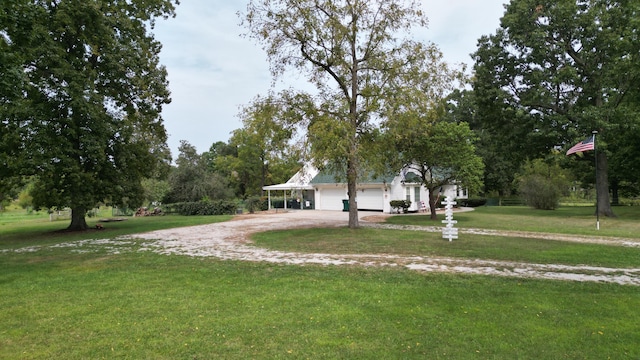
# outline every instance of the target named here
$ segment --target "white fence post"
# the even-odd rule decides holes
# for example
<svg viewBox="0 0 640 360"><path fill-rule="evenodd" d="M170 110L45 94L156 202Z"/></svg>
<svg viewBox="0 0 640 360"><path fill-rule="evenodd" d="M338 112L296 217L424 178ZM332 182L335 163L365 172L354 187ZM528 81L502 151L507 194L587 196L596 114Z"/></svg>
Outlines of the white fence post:
<svg viewBox="0 0 640 360"><path fill-rule="evenodd" d="M453 205L456 205L456 202L450 196L446 196L444 203L445 205L445 219L441 222L447 225L442 229L443 238L448 239L450 242L454 239L458 239L458 229L453 226L458 222L455 220L453 220Z"/></svg>

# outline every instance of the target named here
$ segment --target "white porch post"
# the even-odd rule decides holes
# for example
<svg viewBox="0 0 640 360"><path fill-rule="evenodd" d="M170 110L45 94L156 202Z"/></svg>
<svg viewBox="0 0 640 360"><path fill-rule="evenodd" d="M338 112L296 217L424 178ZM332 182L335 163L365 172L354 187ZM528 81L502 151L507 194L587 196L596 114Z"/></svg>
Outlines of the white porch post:
<svg viewBox="0 0 640 360"><path fill-rule="evenodd" d="M268 190L268 210L271 210L271 199L270 190Z"/></svg>

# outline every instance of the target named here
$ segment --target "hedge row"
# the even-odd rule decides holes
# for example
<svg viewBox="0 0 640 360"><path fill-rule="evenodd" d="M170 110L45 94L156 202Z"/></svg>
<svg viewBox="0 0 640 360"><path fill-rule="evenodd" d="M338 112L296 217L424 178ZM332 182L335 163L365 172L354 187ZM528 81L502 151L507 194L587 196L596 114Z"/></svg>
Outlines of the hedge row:
<svg viewBox="0 0 640 360"><path fill-rule="evenodd" d="M188 216L193 215L226 215L235 214L237 209L236 203L232 201L219 200L217 201L186 202L164 205L164 207L168 213L175 213Z"/></svg>
<svg viewBox="0 0 640 360"><path fill-rule="evenodd" d="M468 199L456 199L457 205L463 207L476 207L483 206L487 203L487 199L485 198L470 198Z"/></svg>

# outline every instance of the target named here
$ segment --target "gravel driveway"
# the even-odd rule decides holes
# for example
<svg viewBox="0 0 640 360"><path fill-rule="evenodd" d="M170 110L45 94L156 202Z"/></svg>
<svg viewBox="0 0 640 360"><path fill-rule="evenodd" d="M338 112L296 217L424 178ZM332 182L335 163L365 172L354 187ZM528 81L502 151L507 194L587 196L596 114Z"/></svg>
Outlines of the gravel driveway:
<svg viewBox="0 0 640 360"><path fill-rule="evenodd" d="M311 264L336 265L402 267L420 272L443 272L529 278L616 283L618 284L640 286L640 268L611 268L588 266L576 266L449 258L443 257L403 256L376 254L344 254L340 255L299 253L268 250L252 245L249 239L251 233L263 231L301 227L331 227L346 226L348 222L348 213L335 211L292 211L286 212L237 216L233 221L183 228L163 230L129 236L130 238L147 240L143 249L161 254L172 254L199 257L213 257L225 260L234 260L279 263L297 265ZM511 236L545 238L551 241L566 241L585 242L634 247L640 246L640 241L632 239L593 238L552 234L537 234L522 232L505 232L486 230L462 229L459 234L472 233L497 236ZM422 231L441 231L439 227L393 226L378 223L385 216L380 213L360 212L360 225L365 226Z"/></svg>

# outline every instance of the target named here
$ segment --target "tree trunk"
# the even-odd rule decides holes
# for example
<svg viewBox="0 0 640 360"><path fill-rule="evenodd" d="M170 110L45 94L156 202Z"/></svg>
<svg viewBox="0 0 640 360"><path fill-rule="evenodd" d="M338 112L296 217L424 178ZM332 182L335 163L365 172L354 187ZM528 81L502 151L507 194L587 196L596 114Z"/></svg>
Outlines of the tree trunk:
<svg viewBox="0 0 640 360"><path fill-rule="evenodd" d="M349 228L354 229L359 227L358 211L356 198L357 196L357 177L359 165L358 158L358 107L357 107L359 88L359 77L358 79L359 66L357 52L357 45L356 41L358 32L356 15L352 13L351 32L352 40L350 41L351 51L351 78L350 82L351 88L351 94L346 94L346 98L349 103L349 118L351 129L347 169L349 208Z"/></svg>
<svg viewBox="0 0 640 360"><path fill-rule="evenodd" d="M87 225L85 217L86 213L86 209L82 207L74 207L71 211L71 223L67 229L69 231L83 231L88 229L88 225Z"/></svg>
<svg viewBox="0 0 640 360"><path fill-rule="evenodd" d="M612 201L612 205L615 206L619 205L619 184L618 180L613 180L611 183L611 189Z"/></svg>
<svg viewBox="0 0 640 360"><path fill-rule="evenodd" d="M608 177L608 163L606 154L603 152L597 152L597 167L596 172L597 177L596 181L597 191L597 208L596 210L598 215L610 217L616 217L612 210L610 201Z"/></svg>
<svg viewBox="0 0 640 360"><path fill-rule="evenodd" d="M348 164L347 173L348 198L349 200L349 228L354 229L359 227L358 211L356 198L357 196L357 170L355 161L351 160Z"/></svg>
<svg viewBox="0 0 640 360"><path fill-rule="evenodd" d="M438 192L435 190L439 188L432 188L434 189L429 189L429 199L430 215L430 219L433 220L437 220L437 213L436 213Z"/></svg>

